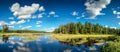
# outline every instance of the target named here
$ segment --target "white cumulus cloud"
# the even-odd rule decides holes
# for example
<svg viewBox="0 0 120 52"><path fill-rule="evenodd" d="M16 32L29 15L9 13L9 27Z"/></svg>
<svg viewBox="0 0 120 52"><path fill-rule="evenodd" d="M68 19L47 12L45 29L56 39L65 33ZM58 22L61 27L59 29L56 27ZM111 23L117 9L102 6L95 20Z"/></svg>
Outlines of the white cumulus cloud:
<svg viewBox="0 0 120 52"><path fill-rule="evenodd" d="M49 12L49 15L55 15L55 13L56 12L53 11Z"/></svg>
<svg viewBox="0 0 120 52"><path fill-rule="evenodd" d="M42 23L42 21L37 21L36 24L38 25Z"/></svg>
<svg viewBox="0 0 120 52"><path fill-rule="evenodd" d="M23 24L27 21L23 20L21 20L17 22L16 21L12 21L11 20L10 25L20 24Z"/></svg>
<svg viewBox="0 0 120 52"><path fill-rule="evenodd" d="M120 12L115 10L113 10L113 14L117 16L117 18L120 18Z"/></svg>
<svg viewBox="0 0 120 52"><path fill-rule="evenodd" d="M51 28L46 28L45 31L48 32L52 32L56 29L53 27L49 27Z"/></svg>
<svg viewBox="0 0 120 52"><path fill-rule="evenodd" d="M38 17L35 15L32 16L33 20L34 19Z"/></svg>
<svg viewBox="0 0 120 52"><path fill-rule="evenodd" d="M20 4L18 3L16 3L12 5L11 10L13 12L18 11L20 7Z"/></svg>
<svg viewBox="0 0 120 52"><path fill-rule="evenodd" d="M18 24L22 24L26 22L25 20L21 20L16 23Z"/></svg>
<svg viewBox="0 0 120 52"><path fill-rule="evenodd" d="M42 14L38 14L38 18L42 18L44 16Z"/></svg>
<svg viewBox="0 0 120 52"><path fill-rule="evenodd" d="M8 23L3 21L0 21L0 26L4 25L8 25Z"/></svg>
<svg viewBox="0 0 120 52"><path fill-rule="evenodd" d="M118 25L120 25L120 22L118 22Z"/></svg>
<svg viewBox="0 0 120 52"><path fill-rule="evenodd" d="M10 24L13 25L17 24L17 22L15 21L11 21Z"/></svg>
<svg viewBox="0 0 120 52"><path fill-rule="evenodd" d="M78 16L78 12L74 11L72 13L73 16Z"/></svg>
<svg viewBox="0 0 120 52"><path fill-rule="evenodd" d="M51 17L51 16L55 17L59 17L59 15L57 15L55 11L50 11L47 17Z"/></svg>
<svg viewBox="0 0 120 52"><path fill-rule="evenodd" d="M14 17L9 17L10 20L14 20Z"/></svg>
<svg viewBox="0 0 120 52"><path fill-rule="evenodd" d="M22 29L23 30L31 28L33 26L26 26L20 29Z"/></svg>
<svg viewBox="0 0 120 52"><path fill-rule="evenodd" d="M14 26L7 26L10 28L14 28Z"/></svg>
<svg viewBox="0 0 120 52"><path fill-rule="evenodd" d="M18 19L26 19L31 17L33 13L35 13L39 8L39 4L34 3L30 6L24 5L26 6L21 7L19 3L16 3L12 5L11 8L10 8L13 13L13 15L18 17Z"/></svg>
<svg viewBox="0 0 120 52"><path fill-rule="evenodd" d="M90 14L88 16L92 19L96 19L94 18L99 15L103 15L105 14L100 12L105 8L106 8L107 5L110 4L111 0L101 0L97 1L93 0L87 0L87 2L85 4L87 12L87 14Z"/></svg>
<svg viewBox="0 0 120 52"><path fill-rule="evenodd" d="M45 9L42 5L39 9L40 12L45 11Z"/></svg>

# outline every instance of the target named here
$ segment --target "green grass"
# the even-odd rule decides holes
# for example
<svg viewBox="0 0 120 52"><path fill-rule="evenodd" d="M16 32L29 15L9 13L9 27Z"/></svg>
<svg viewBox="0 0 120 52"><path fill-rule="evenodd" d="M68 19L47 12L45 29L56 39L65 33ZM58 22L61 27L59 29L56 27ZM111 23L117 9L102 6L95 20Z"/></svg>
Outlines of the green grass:
<svg viewBox="0 0 120 52"><path fill-rule="evenodd" d="M52 37L61 41L65 41L67 39L72 39L83 38L81 39L88 38L106 38L111 36L115 36L114 35L110 35L106 34L102 35L101 34L95 35L81 34L77 34L79 35L73 34L68 35L70 34L54 34Z"/></svg>
<svg viewBox="0 0 120 52"><path fill-rule="evenodd" d="M26 38L24 39L28 41L39 39L37 38L40 38L40 35L44 33L4 33L4 37L5 36L9 37L10 36L18 36ZM0 36L3 37L3 34L1 33L0 32Z"/></svg>
<svg viewBox="0 0 120 52"><path fill-rule="evenodd" d="M109 42L104 46L102 48L102 52L120 52L120 42Z"/></svg>
<svg viewBox="0 0 120 52"><path fill-rule="evenodd" d="M4 33L4 34L4 35L8 36L23 36L34 35L38 35L47 34L49 33ZM1 33L0 34L1 37L3 34L3 33Z"/></svg>
<svg viewBox="0 0 120 52"><path fill-rule="evenodd" d="M91 35L87 34L76 34L78 35L74 34L54 34L52 37L55 39L59 40L61 42L66 43L72 45L78 45L85 44L89 46L93 44L99 45L103 44L104 41L109 37L113 37L115 35L110 35L106 34L102 35L102 34L95 35L89 34Z"/></svg>

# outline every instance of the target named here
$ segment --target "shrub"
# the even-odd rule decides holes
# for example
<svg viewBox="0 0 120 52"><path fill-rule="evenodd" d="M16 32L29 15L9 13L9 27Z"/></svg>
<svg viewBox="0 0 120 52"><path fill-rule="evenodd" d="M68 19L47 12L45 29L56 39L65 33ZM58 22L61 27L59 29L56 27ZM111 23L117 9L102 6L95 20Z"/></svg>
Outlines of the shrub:
<svg viewBox="0 0 120 52"><path fill-rule="evenodd" d="M110 42L108 43L104 46L102 48L102 52L120 52L120 42Z"/></svg>

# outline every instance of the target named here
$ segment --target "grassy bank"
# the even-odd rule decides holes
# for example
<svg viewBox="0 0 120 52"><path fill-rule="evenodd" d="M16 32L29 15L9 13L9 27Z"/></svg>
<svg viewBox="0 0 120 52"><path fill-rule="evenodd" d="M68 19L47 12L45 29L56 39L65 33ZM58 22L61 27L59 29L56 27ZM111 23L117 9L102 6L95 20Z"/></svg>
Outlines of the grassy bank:
<svg viewBox="0 0 120 52"><path fill-rule="evenodd" d="M108 39L107 38L115 36L113 35L109 35L105 34L103 35L101 34L97 35L93 35L81 34L75 35L77 34L54 34L52 37L55 39L59 40L61 42L72 45L78 45L85 44L90 46L91 45L95 43L97 45L103 44L104 41Z"/></svg>
<svg viewBox="0 0 120 52"><path fill-rule="evenodd" d="M8 36L23 36L34 35L38 35L47 34L51 34L49 33L4 33L4 34L4 35ZM3 34L3 33L1 33L0 34L1 37Z"/></svg>
<svg viewBox="0 0 120 52"><path fill-rule="evenodd" d="M106 38L111 36L115 36L114 35L110 35L106 34L102 35L102 34L95 35L91 35L90 33L90 35L86 34L76 34L78 35L74 34L54 34L52 37L61 41L63 41L67 39L71 39L80 38Z"/></svg>

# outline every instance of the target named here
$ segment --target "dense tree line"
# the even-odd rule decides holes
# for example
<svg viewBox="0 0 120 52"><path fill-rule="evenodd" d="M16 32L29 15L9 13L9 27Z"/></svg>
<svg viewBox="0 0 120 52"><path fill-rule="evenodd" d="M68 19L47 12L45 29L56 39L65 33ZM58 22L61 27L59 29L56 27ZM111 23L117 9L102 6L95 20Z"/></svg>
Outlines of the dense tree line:
<svg viewBox="0 0 120 52"><path fill-rule="evenodd" d="M75 23L71 22L71 23L64 25L62 25L58 28L54 30L54 33L58 33L67 34L120 34L120 29L111 28L102 26L99 24L93 24L89 22L85 22L85 24L79 23L81 22Z"/></svg>
<svg viewBox="0 0 120 52"><path fill-rule="evenodd" d="M9 30L9 29L8 25L3 25L1 30L0 31L0 32L5 33L48 33L44 31L40 31L30 30Z"/></svg>
<svg viewBox="0 0 120 52"><path fill-rule="evenodd" d="M9 33L46 33L48 32L41 31L29 30L10 30L6 32Z"/></svg>

